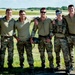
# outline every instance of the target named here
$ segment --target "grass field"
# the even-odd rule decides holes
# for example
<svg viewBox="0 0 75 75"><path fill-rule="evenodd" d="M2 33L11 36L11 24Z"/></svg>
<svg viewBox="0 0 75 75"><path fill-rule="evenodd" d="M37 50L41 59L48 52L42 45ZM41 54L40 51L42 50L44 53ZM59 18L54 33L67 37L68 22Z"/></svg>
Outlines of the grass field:
<svg viewBox="0 0 75 75"><path fill-rule="evenodd" d="M29 15L39 15L40 11L41 10L35 10L33 11L29 10L25 10L28 16ZM55 15L55 10L47 10L47 15ZM13 10L13 15L18 15L19 10ZM0 8L0 15L4 15L5 14L5 10L1 10ZM62 10L62 11L64 15L67 14L67 10Z"/></svg>
<svg viewBox="0 0 75 75"><path fill-rule="evenodd" d="M40 67L41 65L40 57L39 52L37 47L37 43L33 49L33 51L34 63L35 67ZM14 44L14 58L13 56L14 60L13 65L15 67L19 67L19 59L17 50L16 45L16 40L14 38L15 43ZM26 52L24 54L25 59L24 64L25 68L28 67L27 59ZM5 62L4 66L7 67L8 67L7 62L7 60L8 54L6 50L5 61ZM46 61L46 67L49 67L48 63L47 54L45 51ZM63 67L64 63L63 59L62 54L60 55L61 59L62 68L65 68ZM54 59L54 64L56 67L55 58L55 53L53 51ZM33 44L33 46L34 46L34 45Z"/></svg>

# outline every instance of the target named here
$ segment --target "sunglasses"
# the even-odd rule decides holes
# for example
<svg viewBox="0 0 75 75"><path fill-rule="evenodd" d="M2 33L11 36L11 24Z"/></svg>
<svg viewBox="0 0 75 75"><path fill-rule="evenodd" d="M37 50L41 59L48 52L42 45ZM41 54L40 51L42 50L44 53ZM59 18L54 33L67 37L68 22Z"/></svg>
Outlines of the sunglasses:
<svg viewBox="0 0 75 75"><path fill-rule="evenodd" d="M41 13L47 13L42 11L41 11Z"/></svg>
<svg viewBox="0 0 75 75"><path fill-rule="evenodd" d="M26 15L24 14L19 14L22 15Z"/></svg>

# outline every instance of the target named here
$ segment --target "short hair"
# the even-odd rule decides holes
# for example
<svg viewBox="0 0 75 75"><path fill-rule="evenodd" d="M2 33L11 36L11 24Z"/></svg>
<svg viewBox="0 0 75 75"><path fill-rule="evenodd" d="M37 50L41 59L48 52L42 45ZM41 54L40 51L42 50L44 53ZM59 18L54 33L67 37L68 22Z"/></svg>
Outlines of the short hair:
<svg viewBox="0 0 75 75"><path fill-rule="evenodd" d="M58 9L54 12L58 13L56 12L61 12L62 14L62 11Z"/></svg>
<svg viewBox="0 0 75 75"><path fill-rule="evenodd" d="M69 6L68 4L68 9L71 7L75 7L73 6L75 5L71 4Z"/></svg>
<svg viewBox="0 0 75 75"><path fill-rule="evenodd" d="M20 9L19 14L23 12L27 13L24 11L26 10L21 10Z"/></svg>
<svg viewBox="0 0 75 75"><path fill-rule="evenodd" d="M12 9L11 8L7 8L6 11L7 12L8 11L12 11Z"/></svg>
<svg viewBox="0 0 75 75"><path fill-rule="evenodd" d="M40 13L41 11L42 10L46 10L46 8L44 7L40 9Z"/></svg>

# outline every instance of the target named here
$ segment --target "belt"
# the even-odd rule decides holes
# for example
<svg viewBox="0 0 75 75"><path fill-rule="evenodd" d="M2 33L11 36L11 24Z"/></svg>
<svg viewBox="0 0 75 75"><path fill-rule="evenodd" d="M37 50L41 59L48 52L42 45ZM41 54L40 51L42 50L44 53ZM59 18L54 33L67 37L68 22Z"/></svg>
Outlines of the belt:
<svg viewBox="0 0 75 75"><path fill-rule="evenodd" d="M46 39L51 37L49 35L43 36L39 35L39 38L45 38Z"/></svg>
<svg viewBox="0 0 75 75"><path fill-rule="evenodd" d="M57 37L55 38L61 39L65 39L65 37Z"/></svg>
<svg viewBox="0 0 75 75"><path fill-rule="evenodd" d="M48 38L49 38L49 35L44 36L40 35L39 36L39 37Z"/></svg>
<svg viewBox="0 0 75 75"><path fill-rule="evenodd" d="M70 34L68 35L75 36L75 34L68 33Z"/></svg>

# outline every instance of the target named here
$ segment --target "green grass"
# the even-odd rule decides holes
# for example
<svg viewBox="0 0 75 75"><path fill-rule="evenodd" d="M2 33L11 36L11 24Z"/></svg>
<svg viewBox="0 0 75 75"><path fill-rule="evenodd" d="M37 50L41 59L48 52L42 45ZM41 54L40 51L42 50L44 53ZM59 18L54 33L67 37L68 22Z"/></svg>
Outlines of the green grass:
<svg viewBox="0 0 75 75"><path fill-rule="evenodd" d="M33 11L29 10L25 10L27 15L39 15L40 14L40 10L35 10ZM47 15L55 15L55 10L48 10L47 13ZM18 15L19 11L20 10L13 10L13 15ZM1 10L0 8L0 15L5 15L5 10ZM63 10L63 12L67 13L68 12Z"/></svg>

